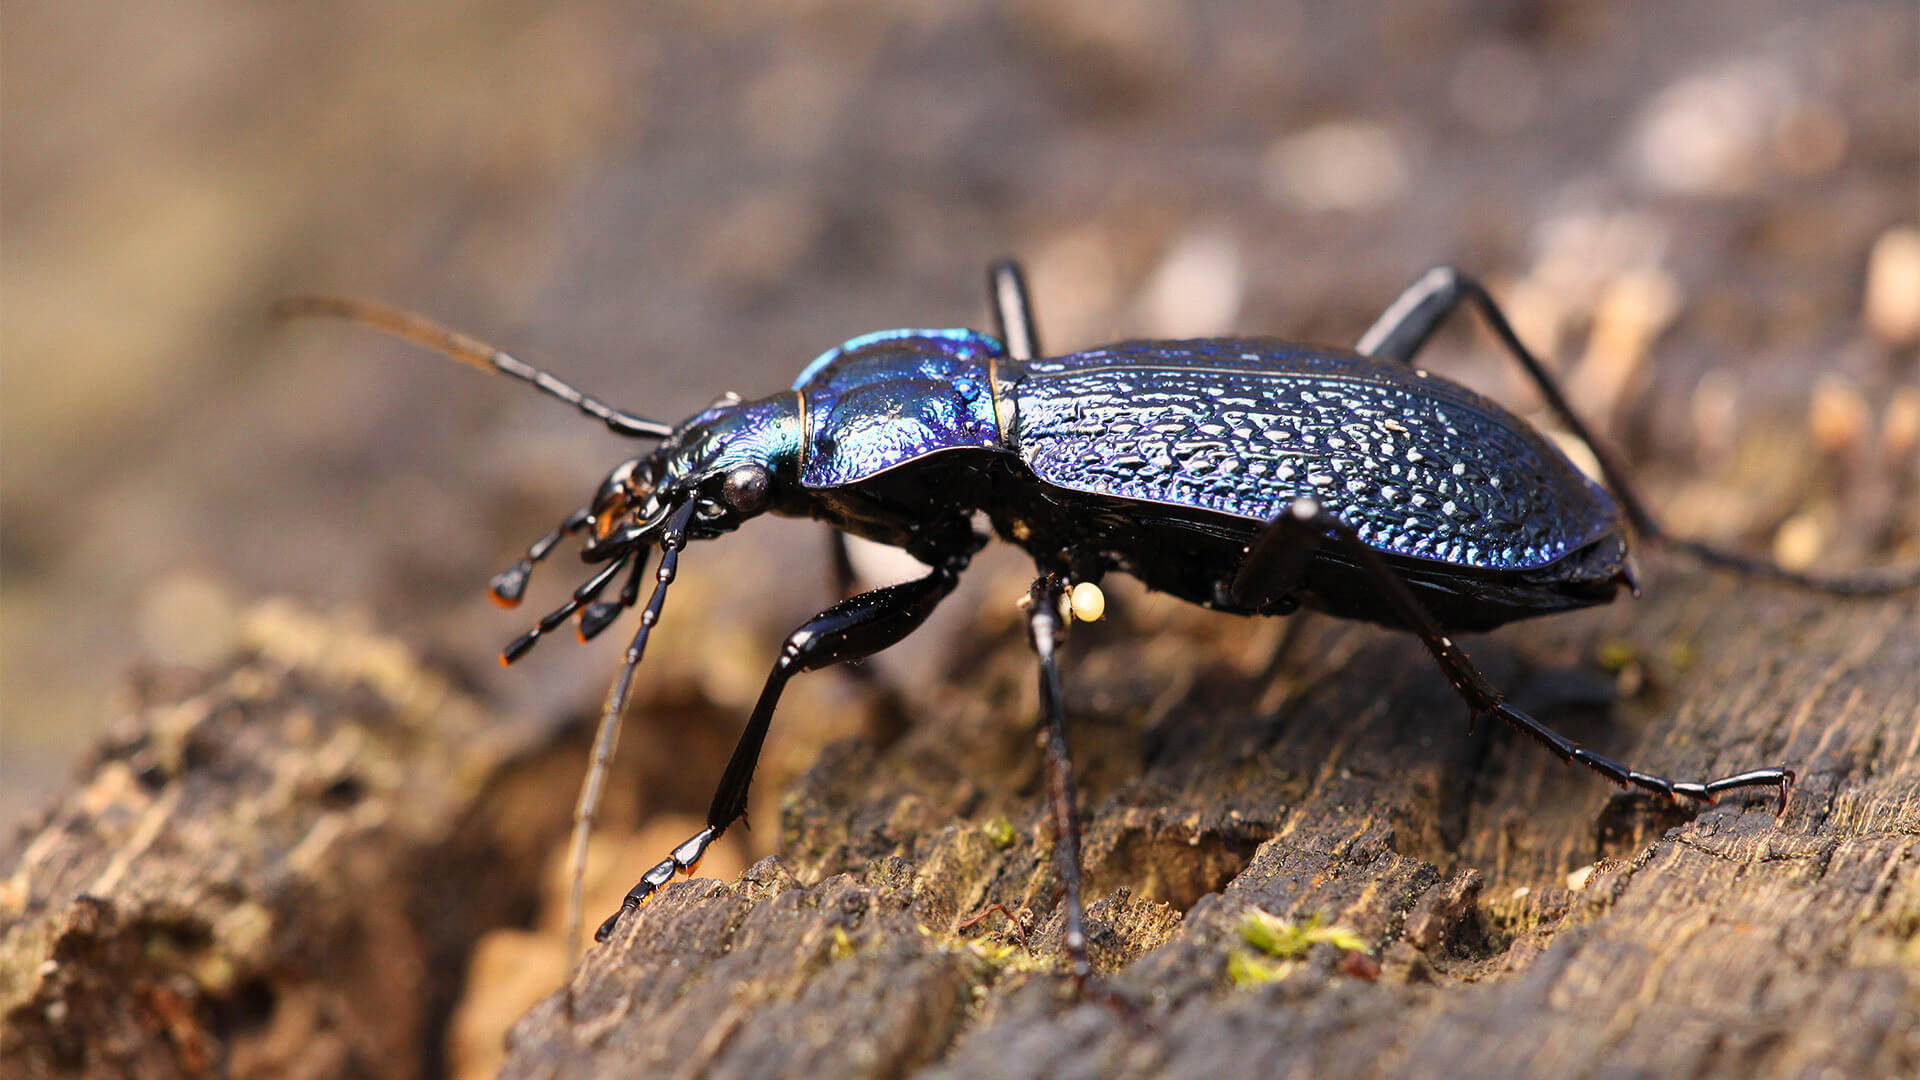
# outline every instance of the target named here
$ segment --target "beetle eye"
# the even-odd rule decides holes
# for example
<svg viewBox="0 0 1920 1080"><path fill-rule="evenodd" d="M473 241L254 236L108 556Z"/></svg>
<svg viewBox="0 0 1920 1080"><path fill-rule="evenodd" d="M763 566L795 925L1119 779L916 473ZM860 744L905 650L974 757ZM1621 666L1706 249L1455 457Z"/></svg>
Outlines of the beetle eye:
<svg viewBox="0 0 1920 1080"><path fill-rule="evenodd" d="M737 512L744 514L754 514L765 508L770 490L770 477L767 469L759 465L750 464L737 467L726 475L723 487L723 496L728 505Z"/></svg>

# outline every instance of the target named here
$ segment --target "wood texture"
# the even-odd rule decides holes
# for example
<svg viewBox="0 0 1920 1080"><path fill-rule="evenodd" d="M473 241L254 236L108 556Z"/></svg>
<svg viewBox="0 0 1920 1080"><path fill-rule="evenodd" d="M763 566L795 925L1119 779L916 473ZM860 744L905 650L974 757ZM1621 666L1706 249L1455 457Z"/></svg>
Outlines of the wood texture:
<svg viewBox="0 0 1920 1080"><path fill-rule="evenodd" d="M779 854L736 880L676 883L588 959L571 992L548 997L513 1029L505 1076L1899 1076L1919 1073L1920 608L1911 598L1837 602L1657 562L1647 599L1474 641L1475 654L1521 703L1577 737L1646 767L1705 774L1784 760L1801 778L1783 815L1764 797L1734 799L1695 814L1619 794L1503 730L1464 731L1464 711L1412 640L1330 620L1308 623L1277 680L1261 675L1274 625L1211 616L1142 596L1120 596L1117 619L1074 631L1068 680L1092 885L1091 931L1103 995L1077 1001L1058 971L1058 915L1032 728L1032 669L1010 611L980 617L945 684L921 694L906 735L882 750L861 739L832 744L784 799ZM393 645L269 608L252 617L251 653L218 673L150 676L135 723L102 750L75 793L1 861L0 994L8 1075L438 1076L468 950L487 928L526 923L580 763L549 726L503 723ZM1376 967L1320 944L1286 978L1250 986L1233 965L1251 909L1348 926L1371 947ZM996 901L1032 925L1031 954L997 913L964 930L957 924Z"/></svg>
<svg viewBox="0 0 1920 1080"><path fill-rule="evenodd" d="M1695 815L1621 795L1503 731L1463 732L1463 711L1412 641L1346 625L1314 624L1279 707L1260 711L1246 624L1136 606L1138 623L1172 616L1157 635L1081 630L1070 678L1093 896L1092 935L1103 987L1130 1005L1074 1000L1055 973L1058 925L1028 730L1003 718L1031 711L1025 658L1010 634L977 666L976 694L951 697L887 752L844 745L824 757L789 801L782 850L791 869L765 862L739 887L688 883L671 890L593 958L576 984L573 1016L556 996L516 1028L508 1075L907 1076L1904 1076L1920 1072L1915 844L1920 818L1920 614L1911 598L1845 604L1697 573L1667 573L1649 600L1476 643L1478 654L1523 704L1582 738L1644 766L1708 774L1785 760L1801 777L1784 815L1766 798L1733 799ZM1255 908L1301 921L1317 915L1359 931L1383 966L1370 980L1323 945L1288 979L1244 989L1228 973L1245 912ZM1003 919L958 932L955 922L996 900L1041 924L1036 960L1008 950ZM1603 645L1641 689L1614 707L1585 657Z"/></svg>
<svg viewBox="0 0 1920 1080"><path fill-rule="evenodd" d="M8 1076L138 1076L431 1077L445 1071L444 1032L475 940L487 928L527 917L544 854L562 835L565 814L551 796L579 777L579 752L547 726L498 718L394 643L270 604L246 617L244 653L219 670L149 672L137 680L134 714L96 752L77 784L37 828L16 837L0 860L0 1072Z"/></svg>

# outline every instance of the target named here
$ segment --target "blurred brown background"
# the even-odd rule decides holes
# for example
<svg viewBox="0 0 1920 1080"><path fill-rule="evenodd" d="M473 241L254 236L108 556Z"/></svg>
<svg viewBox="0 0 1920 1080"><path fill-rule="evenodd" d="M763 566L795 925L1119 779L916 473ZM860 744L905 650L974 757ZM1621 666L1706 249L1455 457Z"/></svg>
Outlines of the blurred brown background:
<svg viewBox="0 0 1920 1080"><path fill-rule="evenodd" d="M111 715L115 686L133 659L195 664L226 647L233 605L271 593L346 608L473 672L525 713L553 713L598 699L619 643L546 647L508 676L489 674L491 653L523 623L484 604L485 578L584 496L624 447L534 394L343 327L265 325L268 301L289 291L338 290L417 307L650 415L676 421L721 391L771 392L825 346L877 327L984 323L981 269L1002 252L1027 258L1048 345L1057 352L1131 334L1269 332L1346 343L1425 266L1451 260L1495 281L1535 342L1571 364L1589 414L1606 417L1677 524L1772 547L1786 558L1878 559L1912 539L1920 177L1920 7L1764 0L1165 5L1124 0L745 3L71 4L7 4L0 194L4 385L0 423L0 824L17 821L64 777L68 760ZM776 634L827 598L810 529L772 522L692 556L660 666L766 662ZM1443 338L1433 364L1524 405L1482 338L1459 332ZM558 597L563 574L546 575L529 606ZM1842 517L1871 527L1837 537L1821 523ZM1806 485L1840 462L1846 481Z"/></svg>

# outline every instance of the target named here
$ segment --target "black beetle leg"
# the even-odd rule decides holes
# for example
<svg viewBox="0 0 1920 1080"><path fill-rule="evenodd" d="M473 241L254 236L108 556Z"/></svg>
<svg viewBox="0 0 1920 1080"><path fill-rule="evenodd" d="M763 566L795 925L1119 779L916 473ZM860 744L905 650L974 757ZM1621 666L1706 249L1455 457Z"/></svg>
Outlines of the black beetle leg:
<svg viewBox="0 0 1920 1080"><path fill-rule="evenodd" d="M991 263L988 272L988 283L998 337L1004 344L1009 358L1018 361L1028 361L1038 355L1040 346L1023 272L1018 262L1010 258L1003 258Z"/></svg>
<svg viewBox="0 0 1920 1080"><path fill-rule="evenodd" d="M1451 266L1440 266L1427 271L1388 306L1356 343L1355 352L1411 365L1415 357L1438 327L1463 299L1462 281L1471 280Z"/></svg>
<svg viewBox="0 0 1920 1080"><path fill-rule="evenodd" d="M1920 586L1920 566L1900 570L1832 575L1797 572L1764 558L1673 535L1662 526L1632 483L1627 468L1609 446L1598 439L1570 405L1556 379L1523 344L1498 305L1480 282L1452 267L1442 266L1428 271L1394 301L1357 343L1356 351L1409 364L1444 319L1464 301L1474 305L1510 355L1521 365L1560 421L1592 450L1605 480L1636 530L1644 537L1686 552L1706 563L1748 575L1782 581L1807 589L1847 595L1881 594Z"/></svg>
<svg viewBox="0 0 1920 1080"><path fill-rule="evenodd" d="M1322 542L1320 534L1302 530L1267 528L1250 545L1234 577L1227 587L1227 598L1235 604L1262 613L1284 616L1287 621L1261 669L1257 680L1265 687L1275 682L1298 641L1307 612L1299 609L1293 594L1306 567Z"/></svg>
<svg viewBox="0 0 1920 1080"><path fill-rule="evenodd" d="M879 747L889 746L905 733L909 709L907 697L898 684L883 668L864 664L850 664L838 669L849 679L863 687L871 704L867 733ZM829 530L829 552L836 602L856 596L859 578L852 561L847 535L837 530Z"/></svg>
<svg viewBox="0 0 1920 1080"><path fill-rule="evenodd" d="M873 590L841 602L808 620L787 638L731 758L711 803L706 826L648 871L628 893L621 906L595 932L595 941L606 941L624 915L636 909L679 872L690 872L712 843L745 813L752 776L781 693L791 675L844 661L862 659L895 644L921 625L941 600L951 593L966 562L964 554L934 569L922 578Z"/></svg>
<svg viewBox="0 0 1920 1080"><path fill-rule="evenodd" d="M502 665L511 664L526 654L540 639L583 608L592 605L599 595L626 564L625 558L616 558L601 568L575 591L567 602L541 618L536 625L509 643L501 653Z"/></svg>
<svg viewBox="0 0 1920 1080"><path fill-rule="evenodd" d="M1083 918L1079 828L1076 813L1064 705L1056 655L1067 624L1060 608L1066 585L1057 575L1047 574L1035 581L1029 593L1027 615L1029 639L1039 661L1039 698L1047 733L1046 756L1049 798L1056 834L1055 865L1065 893L1066 913L1064 943L1075 982L1084 985L1091 974Z"/></svg>
<svg viewBox="0 0 1920 1080"><path fill-rule="evenodd" d="M510 608L517 606L523 598L526 586L535 565L546 558L562 538L586 527L591 517L591 507L581 507L571 513L555 528L530 545L523 557L507 569L495 575L489 582L489 592L499 605Z"/></svg>
<svg viewBox="0 0 1920 1080"><path fill-rule="evenodd" d="M1545 746L1564 761L1581 763L1623 787L1635 787L1668 797L1683 796L1705 803L1724 791L1771 786L1780 792L1782 808L1794 774L1782 767L1759 768L1708 781L1676 781L1630 768L1582 747L1510 705L1420 603L1400 575L1337 516L1310 499L1300 499L1269 524L1252 551L1310 549L1330 539L1340 541L1342 552L1354 558L1380 589L1387 604L1396 612L1403 627L1418 636L1474 714L1492 714ZM1277 533L1291 533L1297 538L1290 542L1268 536ZM1243 566L1235 581L1248 577L1250 568Z"/></svg>
<svg viewBox="0 0 1920 1080"><path fill-rule="evenodd" d="M1039 696L1047 734L1046 755L1049 795L1056 836L1055 863L1065 893L1066 923L1063 939L1074 981L1083 987L1092 974L1084 928L1079 833L1063 698L1056 654L1067 624L1060 607L1067 588L1063 579L1047 573L1035 581L1028 594L1028 637L1039 661ZM1011 360L1033 360L1040 347L1021 265L1011 259L999 259L989 266L988 279L997 330Z"/></svg>

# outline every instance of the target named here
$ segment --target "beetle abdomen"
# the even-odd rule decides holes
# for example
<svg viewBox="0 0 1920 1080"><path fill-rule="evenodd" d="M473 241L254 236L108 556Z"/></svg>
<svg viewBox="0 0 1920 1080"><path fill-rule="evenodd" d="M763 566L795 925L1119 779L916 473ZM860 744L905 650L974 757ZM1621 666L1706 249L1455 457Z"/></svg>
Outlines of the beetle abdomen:
<svg viewBox="0 0 1920 1080"><path fill-rule="evenodd" d="M1297 498L1312 497L1347 521L1369 545L1396 554L1482 569L1519 570L1543 566L1598 540L1616 527L1611 499L1528 424L1464 387L1392 362L1270 339L1209 339L1197 341L1130 342L1023 365L1015 385L1014 445L1039 478L1062 488L1266 521Z"/></svg>

